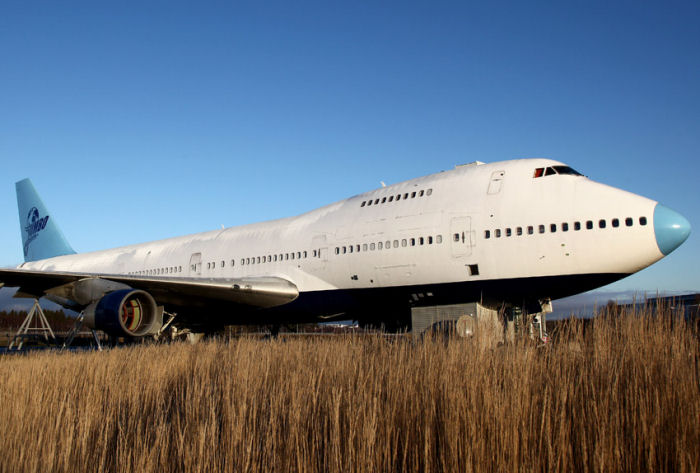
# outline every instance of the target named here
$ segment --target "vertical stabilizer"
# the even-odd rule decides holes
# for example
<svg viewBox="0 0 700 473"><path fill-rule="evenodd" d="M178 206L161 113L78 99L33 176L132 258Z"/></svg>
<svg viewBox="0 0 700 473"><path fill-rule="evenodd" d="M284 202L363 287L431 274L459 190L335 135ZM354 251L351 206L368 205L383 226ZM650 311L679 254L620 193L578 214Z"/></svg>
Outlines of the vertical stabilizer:
<svg viewBox="0 0 700 473"><path fill-rule="evenodd" d="M29 178L16 182L16 187L20 226L22 238L24 257L25 262L33 261L75 253L64 237L56 222L49 213Z"/></svg>

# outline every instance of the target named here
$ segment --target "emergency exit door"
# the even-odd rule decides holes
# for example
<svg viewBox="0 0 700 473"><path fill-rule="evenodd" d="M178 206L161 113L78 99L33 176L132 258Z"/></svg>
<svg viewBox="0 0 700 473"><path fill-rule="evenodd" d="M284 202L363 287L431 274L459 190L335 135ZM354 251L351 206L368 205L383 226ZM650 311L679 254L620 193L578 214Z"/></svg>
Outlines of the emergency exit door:
<svg viewBox="0 0 700 473"><path fill-rule="evenodd" d="M461 216L451 218L450 231L450 236L452 252L452 256L456 258L458 257L471 256L473 248L475 244L475 235L471 227L471 217L467 216Z"/></svg>

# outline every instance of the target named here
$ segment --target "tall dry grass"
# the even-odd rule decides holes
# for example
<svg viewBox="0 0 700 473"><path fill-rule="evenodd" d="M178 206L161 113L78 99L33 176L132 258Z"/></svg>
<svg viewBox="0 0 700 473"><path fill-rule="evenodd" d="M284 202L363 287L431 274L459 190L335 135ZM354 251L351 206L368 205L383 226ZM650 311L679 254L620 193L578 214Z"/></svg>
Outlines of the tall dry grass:
<svg viewBox="0 0 700 473"><path fill-rule="evenodd" d="M681 321L641 314L626 314L620 317L600 317L584 329L582 321L570 320L559 327L555 342L543 349L524 341L488 350L478 343L436 339L414 344L403 339L388 340L380 336L323 337L269 341L242 339L190 345L148 346L115 349L101 353L40 353L0 358L0 471L210 472L227 471L293 472L460 471L698 471L700 463L700 389L698 332Z"/></svg>

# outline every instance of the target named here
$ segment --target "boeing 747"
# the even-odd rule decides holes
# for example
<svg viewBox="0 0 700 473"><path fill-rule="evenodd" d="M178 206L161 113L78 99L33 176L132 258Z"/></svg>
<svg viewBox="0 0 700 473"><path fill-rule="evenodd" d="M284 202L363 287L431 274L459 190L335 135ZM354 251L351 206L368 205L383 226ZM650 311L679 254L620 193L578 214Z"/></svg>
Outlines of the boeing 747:
<svg viewBox="0 0 700 473"><path fill-rule="evenodd" d="M177 314L177 325L196 331L215 330L225 325L253 324L274 325L347 319L394 329L410 329L412 309L478 302L489 308L520 307L532 313L540 311L549 301L600 287L642 270L672 252L689 237L690 224L682 215L653 200L590 180L563 163L546 159L523 159L486 164L478 162L377 189L293 217L76 255L28 179L16 183L25 262L15 269L0 269L0 283L19 288L18 296L44 297L84 314L87 325L117 337L142 337L156 333L163 324L163 311Z"/></svg>

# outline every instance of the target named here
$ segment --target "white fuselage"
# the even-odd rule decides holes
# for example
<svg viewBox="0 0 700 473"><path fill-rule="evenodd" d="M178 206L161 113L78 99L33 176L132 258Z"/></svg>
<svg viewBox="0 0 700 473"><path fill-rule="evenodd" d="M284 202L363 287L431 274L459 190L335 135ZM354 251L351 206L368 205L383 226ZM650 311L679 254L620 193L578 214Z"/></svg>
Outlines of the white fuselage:
<svg viewBox="0 0 700 473"><path fill-rule="evenodd" d="M54 271L218 279L257 276L278 276L294 282L300 293L343 289L380 288L595 274L629 275L664 257L656 243L653 224L655 201L575 175L551 175L534 178L534 170L563 164L548 159L526 159L483 164L475 164L387 186L293 217L101 251L57 257L23 264L21 268Z"/></svg>

